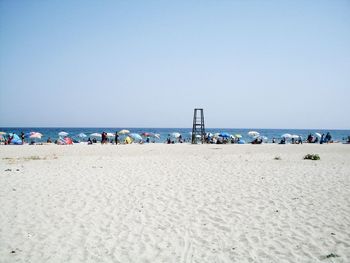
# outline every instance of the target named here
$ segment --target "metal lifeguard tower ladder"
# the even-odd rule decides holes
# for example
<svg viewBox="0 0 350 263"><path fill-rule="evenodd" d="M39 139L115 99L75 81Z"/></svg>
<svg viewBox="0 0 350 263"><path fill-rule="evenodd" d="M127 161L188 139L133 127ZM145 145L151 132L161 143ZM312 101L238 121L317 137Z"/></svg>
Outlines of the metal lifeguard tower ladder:
<svg viewBox="0 0 350 263"><path fill-rule="evenodd" d="M194 111L193 121L192 138L192 144L196 144L199 139L203 145L204 142L205 140L205 133L204 116L203 109L199 108L195 108Z"/></svg>

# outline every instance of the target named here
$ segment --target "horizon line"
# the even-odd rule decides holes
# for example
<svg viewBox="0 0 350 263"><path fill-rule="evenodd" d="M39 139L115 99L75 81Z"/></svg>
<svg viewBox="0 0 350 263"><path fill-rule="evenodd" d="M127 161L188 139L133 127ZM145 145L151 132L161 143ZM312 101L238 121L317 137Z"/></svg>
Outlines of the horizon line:
<svg viewBox="0 0 350 263"><path fill-rule="evenodd" d="M65 126L12 126L14 127L8 126L0 126L1 130L2 128L9 129L15 129L24 128L22 129L31 128L49 128L53 129L56 128L65 129L76 128L103 129L101 128L110 129L123 129L127 128L134 129L193 129L190 127L144 127L128 126L112 127L104 126L106 127L98 126L71 126L73 127ZM240 128L226 127L205 127L205 129L231 129L242 130L240 129L247 130L271 130L275 129L280 130L340 130L345 131L350 130L350 128L264 128L250 127L246 128L238 127Z"/></svg>

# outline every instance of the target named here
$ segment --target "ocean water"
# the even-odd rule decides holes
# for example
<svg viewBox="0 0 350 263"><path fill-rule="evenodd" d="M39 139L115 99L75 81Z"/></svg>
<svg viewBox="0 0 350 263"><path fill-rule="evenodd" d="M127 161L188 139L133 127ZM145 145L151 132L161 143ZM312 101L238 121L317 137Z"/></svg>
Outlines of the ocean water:
<svg viewBox="0 0 350 263"><path fill-rule="evenodd" d="M77 140L81 140L78 136L79 133L84 133L88 136L93 133L102 133L103 131L107 132L114 133L123 129L127 129L132 133L136 133L151 132L160 134L160 139L156 139L156 143L161 143L165 142L169 134L176 132L180 133L185 140L190 140L191 136L190 133L193 129L189 128L129 128L125 127L121 128L104 127L98 128L78 128L60 127L54 128L32 127L2 127L0 130L7 133L12 132L20 135L22 131L23 133L35 132L39 132L43 134L41 140L36 139L37 142L45 142L50 137L52 141L58 138L58 133L62 131L68 132L70 137ZM324 130L320 129L316 130L310 129L274 129L244 128L206 128L206 132L216 133L219 132L226 132L230 134L241 134L244 141L249 142L253 139L248 136L248 132L253 130L268 138L268 142L272 142L272 138L280 139L281 135L286 133L300 135L304 140L310 133L313 134L316 132L321 133L319 134L330 132L333 140L343 142L350 134L350 130Z"/></svg>

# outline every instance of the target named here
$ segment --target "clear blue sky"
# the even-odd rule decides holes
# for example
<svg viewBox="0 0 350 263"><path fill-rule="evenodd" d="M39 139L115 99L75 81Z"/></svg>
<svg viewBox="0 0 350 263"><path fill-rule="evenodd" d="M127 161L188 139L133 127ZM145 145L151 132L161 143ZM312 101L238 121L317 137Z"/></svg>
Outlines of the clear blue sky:
<svg viewBox="0 0 350 263"><path fill-rule="evenodd" d="M305 128L350 129L350 1L189 1L33 1L1 0L0 5L0 126L66 126L152 127L191 127L194 107L204 107L207 127Z"/></svg>

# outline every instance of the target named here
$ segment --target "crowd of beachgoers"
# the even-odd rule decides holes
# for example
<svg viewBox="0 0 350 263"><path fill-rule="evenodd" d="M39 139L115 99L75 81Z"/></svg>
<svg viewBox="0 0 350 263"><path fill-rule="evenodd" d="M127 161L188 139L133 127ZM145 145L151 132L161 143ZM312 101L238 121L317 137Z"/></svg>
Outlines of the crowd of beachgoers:
<svg viewBox="0 0 350 263"><path fill-rule="evenodd" d="M216 133L211 133L209 132L202 135L195 135L191 133L186 137L178 132L169 133L167 137L162 140L160 134L148 132L138 133L132 133L128 130L124 129L113 133L104 132L100 133L93 133L89 135L82 133L72 136L68 132L62 131L57 134L57 138L53 139L50 136L45 142L40 139L44 136L39 132L31 132L27 133L21 132L20 134L12 133L0 132L0 144L10 145L11 144L19 145L26 144L47 144L68 145L80 143L83 144L94 144L98 143L105 144L128 144L137 143L141 144L146 143L153 143L161 141L167 144L184 143L230 144L244 144L248 143L255 144L269 143L286 144L320 143L318 144L338 142L332 139L332 135L329 132L321 134L316 132L315 133L311 133L305 138L299 135L293 135L288 133L282 134L279 138L274 137L270 140L265 136L256 131L249 131L247 134L250 139L249 141L244 140L241 134L230 134L226 132ZM342 140L347 143L350 143L350 136L348 136Z"/></svg>

